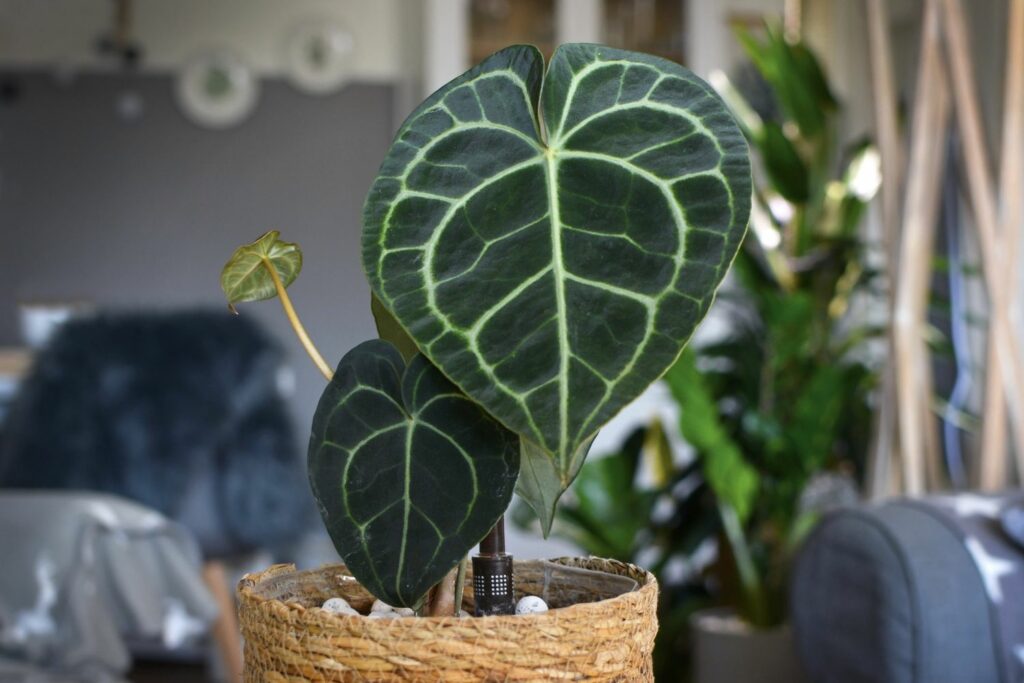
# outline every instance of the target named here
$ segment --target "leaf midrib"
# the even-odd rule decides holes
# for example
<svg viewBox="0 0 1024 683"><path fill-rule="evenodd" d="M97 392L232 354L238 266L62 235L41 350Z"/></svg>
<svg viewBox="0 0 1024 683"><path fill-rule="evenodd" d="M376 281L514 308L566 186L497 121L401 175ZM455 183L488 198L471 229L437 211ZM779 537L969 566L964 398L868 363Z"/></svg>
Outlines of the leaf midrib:
<svg viewBox="0 0 1024 683"><path fill-rule="evenodd" d="M545 147L544 157L548 191L550 227L553 265L552 270L555 291L561 375L559 379L559 424L560 428L558 450L560 462L564 467L564 457L565 445L568 440L568 373L569 355L567 321L565 298L565 277L562 260L561 225L557 181L557 161L555 151Z"/></svg>
<svg viewBox="0 0 1024 683"><path fill-rule="evenodd" d="M415 426L407 423L406 428L405 451L405 463L403 505L403 529L399 557L399 561L395 579L395 594L402 594L401 581L404 570L405 559L407 546L410 514L412 506L410 486L412 441Z"/></svg>

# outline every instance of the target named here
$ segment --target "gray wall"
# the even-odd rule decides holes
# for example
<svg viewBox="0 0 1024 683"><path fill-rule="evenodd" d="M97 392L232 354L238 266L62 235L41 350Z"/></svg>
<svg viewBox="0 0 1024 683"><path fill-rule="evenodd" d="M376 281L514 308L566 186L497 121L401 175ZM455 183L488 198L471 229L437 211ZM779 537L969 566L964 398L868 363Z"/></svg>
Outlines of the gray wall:
<svg viewBox="0 0 1024 683"><path fill-rule="evenodd" d="M305 251L304 272L290 290L299 314L329 362L335 363L349 347L375 334L368 310L368 293L358 257L361 203L391 138L395 117L392 87L357 83L329 97L307 97L281 81L263 80L259 103L252 117L235 128L217 132L197 128L183 117L173 100L170 76L80 75L68 84L58 84L49 73L17 74L20 94L14 102L0 101L0 346L18 344L17 303L29 300L86 300L105 308L145 309L224 304L218 281L221 266L234 248L270 229L280 229L286 239L299 242ZM241 306L242 315L257 317L284 343L298 378L294 404L300 433L304 435L324 382L297 345L276 301ZM115 100L128 89L143 96L144 114L129 122L117 117Z"/></svg>

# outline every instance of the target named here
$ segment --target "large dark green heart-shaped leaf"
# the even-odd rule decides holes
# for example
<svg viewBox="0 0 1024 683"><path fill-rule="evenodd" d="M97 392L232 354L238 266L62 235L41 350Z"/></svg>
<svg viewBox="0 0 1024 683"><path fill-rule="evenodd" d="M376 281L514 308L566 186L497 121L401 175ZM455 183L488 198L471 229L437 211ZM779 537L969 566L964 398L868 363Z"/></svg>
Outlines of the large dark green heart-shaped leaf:
<svg viewBox="0 0 1024 683"><path fill-rule="evenodd" d="M312 488L332 541L354 576L376 596L392 605L416 607L429 588L441 580L494 525L509 504L518 472L519 440L461 392L422 355L415 355L407 367L399 351L388 342L374 340L362 343L346 354L321 398L315 414L309 450L309 474Z"/></svg>
<svg viewBox="0 0 1024 683"><path fill-rule="evenodd" d="M707 310L745 232L752 185L746 142L725 106L709 86L678 65L659 58L592 45L573 44L558 48L545 77L543 58L534 47L516 46L499 52L429 97L403 125L368 196L364 213L363 260L373 289L428 357L463 390L507 426L551 455L560 488L567 486L579 464L574 456L599 427L670 367Z"/></svg>

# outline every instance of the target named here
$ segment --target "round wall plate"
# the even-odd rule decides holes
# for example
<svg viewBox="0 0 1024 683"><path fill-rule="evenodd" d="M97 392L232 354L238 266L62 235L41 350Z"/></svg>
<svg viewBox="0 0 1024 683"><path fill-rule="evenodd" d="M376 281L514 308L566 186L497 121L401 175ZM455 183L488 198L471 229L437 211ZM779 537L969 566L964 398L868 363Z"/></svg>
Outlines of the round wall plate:
<svg viewBox="0 0 1024 683"><path fill-rule="evenodd" d="M327 94L338 90L348 81L355 51L354 39L351 33L334 22L307 22L297 27L290 36L285 47L285 66L290 83L301 91L312 94Z"/></svg>
<svg viewBox="0 0 1024 683"><path fill-rule="evenodd" d="M257 78L250 67L237 55L227 50L213 50L198 55L188 61L178 76L176 92L178 102L187 118L199 126L210 128L226 128L240 123L254 110L258 97L259 84Z"/></svg>

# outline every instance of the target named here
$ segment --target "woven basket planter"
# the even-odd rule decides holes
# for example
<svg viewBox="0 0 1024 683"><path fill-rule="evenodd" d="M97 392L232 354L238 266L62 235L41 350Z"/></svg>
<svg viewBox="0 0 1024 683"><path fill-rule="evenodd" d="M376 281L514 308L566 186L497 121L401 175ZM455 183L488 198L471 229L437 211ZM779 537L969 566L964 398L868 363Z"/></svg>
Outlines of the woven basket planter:
<svg viewBox="0 0 1024 683"><path fill-rule="evenodd" d="M361 612L367 611L374 598L351 578L343 565L329 565L316 570L296 571L292 565L278 565L260 573L245 576L239 584L240 618L245 644L245 683L281 683L353 681L652 681L651 655L656 631L657 582L652 574L632 565L601 559L564 558L552 561L564 567L576 567L628 577L638 582L637 590L598 601L583 584L573 595L561 594L571 604L542 614L477 618L434 617L429 618L373 619L332 614L318 608L329 597L342 596ZM516 567L516 594L541 594L543 577L526 562ZM467 593L463 605L471 610L471 592Z"/></svg>

